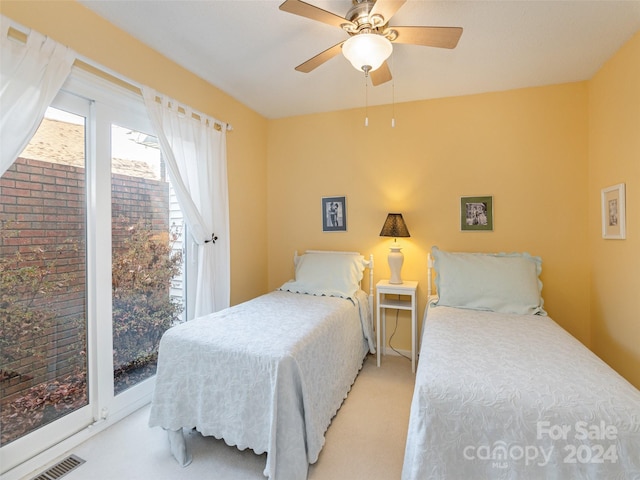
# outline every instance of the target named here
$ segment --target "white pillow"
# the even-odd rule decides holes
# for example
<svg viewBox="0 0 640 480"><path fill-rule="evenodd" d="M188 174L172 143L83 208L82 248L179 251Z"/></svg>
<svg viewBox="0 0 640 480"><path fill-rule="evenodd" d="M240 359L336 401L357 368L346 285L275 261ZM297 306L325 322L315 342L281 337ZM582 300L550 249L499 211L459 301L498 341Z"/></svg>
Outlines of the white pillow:
<svg viewBox="0 0 640 480"><path fill-rule="evenodd" d="M364 257L356 253L328 252L308 252L297 258L296 265L295 280L291 280L283 284L279 289L296 293L301 293L352 298L356 291L360 289L360 283L363 277L363 273L366 263Z"/></svg>
<svg viewBox="0 0 640 480"><path fill-rule="evenodd" d="M525 253L499 253L493 254L471 253L456 253L444 252L433 246L432 251L436 273L436 285L438 296L437 305L519 314L533 314L546 315L541 295L542 283L538 278L541 272L541 259Z"/></svg>

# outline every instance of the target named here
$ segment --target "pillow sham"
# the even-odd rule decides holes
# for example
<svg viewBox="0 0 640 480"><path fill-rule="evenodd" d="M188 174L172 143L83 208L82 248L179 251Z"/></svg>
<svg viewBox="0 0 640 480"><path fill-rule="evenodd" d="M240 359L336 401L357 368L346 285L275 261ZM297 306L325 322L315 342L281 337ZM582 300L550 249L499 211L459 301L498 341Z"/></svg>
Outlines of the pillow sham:
<svg viewBox="0 0 640 480"><path fill-rule="evenodd" d="M541 259L526 253L457 253L445 252L434 246L432 252L436 274L435 280L438 296L437 305L519 314L531 314L546 315L541 295L542 283L539 279L541 271Z"/></svg>
<svg viewBox="0 0 640 480"><path fill-rule="evenodd" d="M316 252L307 252L296 258L295 279L284 283L279 289L290 292L351 298L359 290L366 262L363 256L356 253L328 252Z"/></svg>

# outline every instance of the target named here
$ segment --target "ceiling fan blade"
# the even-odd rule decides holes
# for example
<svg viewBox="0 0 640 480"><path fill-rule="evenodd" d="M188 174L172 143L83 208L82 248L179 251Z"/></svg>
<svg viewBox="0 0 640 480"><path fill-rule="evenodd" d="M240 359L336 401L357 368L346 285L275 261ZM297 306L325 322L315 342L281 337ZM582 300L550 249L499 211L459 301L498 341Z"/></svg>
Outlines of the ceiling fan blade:
<svg viewBox="0 0 640 480"><path fill-rule="evenodd" d="M462 34L463 29L460 27L431 27L409 26L402 26L398 27L394 26L390 28L398 33L397 38L393 40L394 43L411 44L451 49L455 48Z"/></svg>
<svg viewBox="0 0 640 480"><path fill-rule="evenodd" d="M327 24L341 28L341 25L353 23L342 17L312 5L299 0L287 0L279 6L280 10Z"/></svg>
<svg viewBox="0 0 640 480"><path fill-rule="evenodd" d="M341 53L343 41L329 48L294 68L296 70L304 73L308 73L332 58Z"/></svg>
<svg viewBox="0 0 640 480"><path fill-rule="evenodd" d="M389 81L393 78L387 62L385 61L379 68L369 73L372 83L375 86L380 85Z"/></svg>
<svg viewBox="0 0 640 480"><path fill-rule="evenodd" d="M370 13L370 16L379 15L383 17L386 24L390 20L393 15L406 3L406 0L377 0L374 5Z"/></svg>

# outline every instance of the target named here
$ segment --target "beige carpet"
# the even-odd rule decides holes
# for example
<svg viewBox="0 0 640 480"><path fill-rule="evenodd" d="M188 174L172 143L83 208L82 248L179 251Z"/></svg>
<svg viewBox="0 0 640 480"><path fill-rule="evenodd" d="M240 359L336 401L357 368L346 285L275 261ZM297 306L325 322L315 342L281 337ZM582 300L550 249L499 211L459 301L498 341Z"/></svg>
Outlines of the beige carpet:
<svg viewBox="0 0 640 480"><path fill-rule="evenodd" d="M353 387L327 432L325 445L316 464L310 467L308 480L395 480L400 479L414 378L409 361L402 357L392 356L383 357L381 367L377 369L375 356L369 356ZM203 437L197 433L191 433L186 437L193 456L193 463L182 469L170 455L166 433L160 429L147 427L149 409L148 405L69 452L87 461L65 476L63 480L178 480L205 479L228 480L264 480L265 455L256 455L250 450L241 451L211 437Z"/></svg>

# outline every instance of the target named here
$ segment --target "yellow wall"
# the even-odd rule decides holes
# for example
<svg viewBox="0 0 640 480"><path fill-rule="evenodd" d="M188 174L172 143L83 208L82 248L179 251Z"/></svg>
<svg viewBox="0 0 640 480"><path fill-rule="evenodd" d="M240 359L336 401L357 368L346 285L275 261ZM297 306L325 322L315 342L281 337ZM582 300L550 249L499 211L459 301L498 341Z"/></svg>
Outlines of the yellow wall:
<svg viewBox="0 0 640 480"><path fill-rule="evenodd" d="M640 389L640 153L640 31L618 52L606 64L589 83L589 208L590 212L589 226L591 277L592 344L594 351ZM626 240L603 240L601 234L601 219L600 196L601 189L619 183L626 183L627 233Z"/></svg>
<svg viewBox="0 0 640 480"><path fill-rule="evenodd" d="M588 141L587 88L586 82L410 103L395 105L396 128L391 128L391 106L369 108L369 127L364 127L364 109L360 109L269 121L268 180L269 287L274 289L293 275L292 252L312 248L355 250L376 255L375 281L390 276L386 258L390 241L378 235L388 212L402 212L412 237L403 240L405 259L402 278L419 280L420 316L424 310L426 293L426 253L431 246L460 251L525 251L542 257L545 306L552 317L583 342L589 345L589 284L587 186ZM459 226L459 198L470 195L493 195L495 228L493 232L461 232ZM347 233L323 233L321 229L321 196L347 195ZM410 329L403 320L393 346L408 350Z"/></svg>
<svg viewBox="0 0 640 480"><path fill-rule="evenodd" d="M80 54L138 83L147 85L200 111L233 125L234 129L227 137L231 243L231 302L234 304L264 293L267 281L266 216L266 166L267 120L223 92L143 44L74 1L36 1L30 0L4 1L0 3L0 13L27 27L32 28L70 47Z"/></svg>

